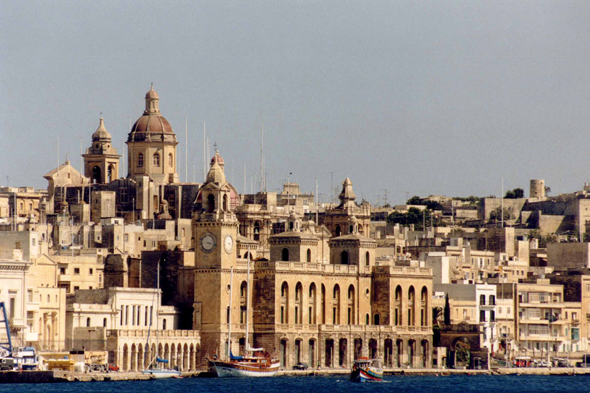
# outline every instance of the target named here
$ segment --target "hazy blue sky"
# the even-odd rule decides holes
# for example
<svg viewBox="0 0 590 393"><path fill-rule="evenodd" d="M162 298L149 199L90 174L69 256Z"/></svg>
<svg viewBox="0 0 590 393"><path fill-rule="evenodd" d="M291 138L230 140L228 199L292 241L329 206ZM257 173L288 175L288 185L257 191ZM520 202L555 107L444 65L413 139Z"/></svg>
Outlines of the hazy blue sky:
<svg viewBox="0 0 590 393"><path fill-rule="evenodd" d="M590 1L208 1L0 1L0 185L22 186L47 187L43 175L57 166L57 140L60 136L60 162L68 154L75 168L80 166L80 140L87 149L102 112L119 154L123 154L130 123L142 115L145 95L152 81L160 97L160 109L177 133L180 176L185 179L185 117L189 128L189 181L196 165L197 182L202 180L202 133L205 120L212 145L216 141L225 160L228 179L242 192L246 164L248 193L251 176L257 189L260 160L260 126L264 122L267 181L269 190L276 190L289 174L306 191L314 191L317 176L323 200L329 192L332 171L334 187L350 176L358 196L373 202L387 190L389 202L401 203L407 195L500 196L502 177L506 188L523 187L528 197L529 179L543 178L554 194L580 190L589 179L590 71Z"/></svg>

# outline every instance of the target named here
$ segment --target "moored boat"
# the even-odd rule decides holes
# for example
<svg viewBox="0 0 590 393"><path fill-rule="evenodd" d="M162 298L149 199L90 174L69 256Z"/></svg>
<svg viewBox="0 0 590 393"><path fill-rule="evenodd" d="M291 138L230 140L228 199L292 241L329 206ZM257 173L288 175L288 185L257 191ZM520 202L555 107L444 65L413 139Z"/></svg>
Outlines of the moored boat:
<svg viewBox="0 0 590 393"><path fill-rule="evenodd" d="M381 382L383 379L383 372L382 363L380 359L358 358L360 359L355 360L352 369L350 376L350 380L354 382Z"/></svg>
<svg viewBox="0 0 590 393"><path fill-rule="evenodd" d="M215 356L213 359L207 358L210 373L219 377L271 377L276 375L280 366L280 361L263 348L251 348L248 344L249 329L248 316L250 305L250 298L249 293L250 283L249 276L250 269L249 264L250 260L248 256L247 273L247 289L246 296L247 300L246 311L245 356L234 356L231 350L231 312L229 316L228 323L227 360L220 360ZM232 304L233 290L233 266L230 271L230 304ZM249 249L247 254L250 255Z"/></svg>
<svg viewBox="0 0 590 393"><path fill-rule="evenodd" d="M251 349L250 354L246 356L234 356L230 353L230 359L225 361L214 359L208 359L209 369L211 373L220 377L271 377L276 375L279 369L280 363L278 359L272 358L268 352L262 349Z"/></svg>
<svg viewBox="0 0 590 393"><path fill-rule="evenodd" d="M163 365L169 362L165 359L162 359L156 356L155 362L157 366L154 368L148 368L142 371L143 374L149 375L153 378L157 379L174 378L182 378L182 373L177 370L163 367L165 366Z"/></svg>

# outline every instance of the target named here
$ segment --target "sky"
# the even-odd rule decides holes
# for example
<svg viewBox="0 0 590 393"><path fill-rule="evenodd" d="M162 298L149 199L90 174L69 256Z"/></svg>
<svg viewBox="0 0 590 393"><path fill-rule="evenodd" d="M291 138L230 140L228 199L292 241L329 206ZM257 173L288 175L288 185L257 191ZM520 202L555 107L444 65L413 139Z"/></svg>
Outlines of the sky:
<svg viewBox="0 0 590 393"><path fill-rule="evenodd" d="M553 195L581 190L589 180L590 156L586 150L590 137L590 1L237 1L0 1L0 185L47 188L43 175L68 159L79 170L81 145L85 151L102 115L122 160L120 175L127 176L126 140L132 123L143 114L144 97L152 82L160 98L160 109L178 136L177 160L181 180L203 181L203 129L205 124L212 156L215 142L226 164L226 177L242 193L260 190L260 137L263 124L266 189L276 192L286 180L299 182L303 192L315 192L317 179L320 201L329 201L349 176L359 201L364 198L374 204L399 204L414 195L489 196L520 186L528 197L530 179L543 179Z"/></svg>

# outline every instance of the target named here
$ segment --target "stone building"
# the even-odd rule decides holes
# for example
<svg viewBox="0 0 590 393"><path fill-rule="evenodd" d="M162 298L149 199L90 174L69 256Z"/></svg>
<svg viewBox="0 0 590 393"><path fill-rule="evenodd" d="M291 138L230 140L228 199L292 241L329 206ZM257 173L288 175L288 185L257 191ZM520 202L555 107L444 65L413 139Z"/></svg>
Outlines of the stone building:
<svg viewBox="0 0 590 393"><path fill-rule="evenodd" d="M194 329L200 331L203 345L202 354L227 353L228 325L231 318L231 349L234 354L245 350L246 320L249 324L248 339L252 346L266 348L280 358L283 367L289 368L300 361L325 367L350 366L355 358L360 356L381 357L389 367L430 367L432 363L432 324L431 320L432 272L430 268L403 266L375 261L376 242L363 236L360 231L370 218L370 208L356 206L350 180L344 182L341 204L330 218L333 231L340 224L341 232L328 241L324 237L324 228L313 225L303 225L294 215L287 231L269 236L269 258L261 258L249 263L247 259L238 257L238 250L244 250L244 245L235 246L238 230L238 221L230 203L232 190L220 166L214 161L195 207L194 231L197 242L195 253L195 300ZM250 313L246 307L252 303Z"/></svg>
<svg viewBox="0 0 590 393"><path fill-rule="evenodd" d="M179 316L174 306L161 306L160 289L110 287L112 288L89 291L80 291L68 298L67 313L67 336L70 340L66 347L108 351L108 362L117 364L123 371L141 371L148 367L151 362L156 356L169 360L170 367L177 367L182 371L195 370L198 364L196 360L200 350L200 338L198 332L190 330L178 331Z"/></svg>

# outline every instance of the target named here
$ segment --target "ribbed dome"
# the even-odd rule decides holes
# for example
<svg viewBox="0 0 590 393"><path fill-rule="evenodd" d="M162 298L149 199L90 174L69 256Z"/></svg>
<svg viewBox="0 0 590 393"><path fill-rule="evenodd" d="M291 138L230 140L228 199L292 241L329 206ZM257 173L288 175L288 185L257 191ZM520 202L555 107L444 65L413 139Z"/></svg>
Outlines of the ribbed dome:
<svg viewBox="0 0 590 393"><path fill-rule="evenodd" d="M159 141L172 142L176 142L176 137L170 124L161 114L159 108L159 96L153 88L153 85L145 96L146 108L143 115L135 122L128 136L128 142Z"/></svg>
<svg viewBox="0 0 590 393"><path fill-rule="evenodd" d="M111 142L112 138L112 136L108 132L105 127L103 118L101 116L100 121L100 123L98 128L92 136L93 143L94 142Z"/></svg>
<svg viewBox="0 0 590 393"><path fill-rule="evenodd" d="M145 98L148 99L159 99L159 97L157 93L153 88L153 86L152 84L151 88L146 94Z"/></svg>

